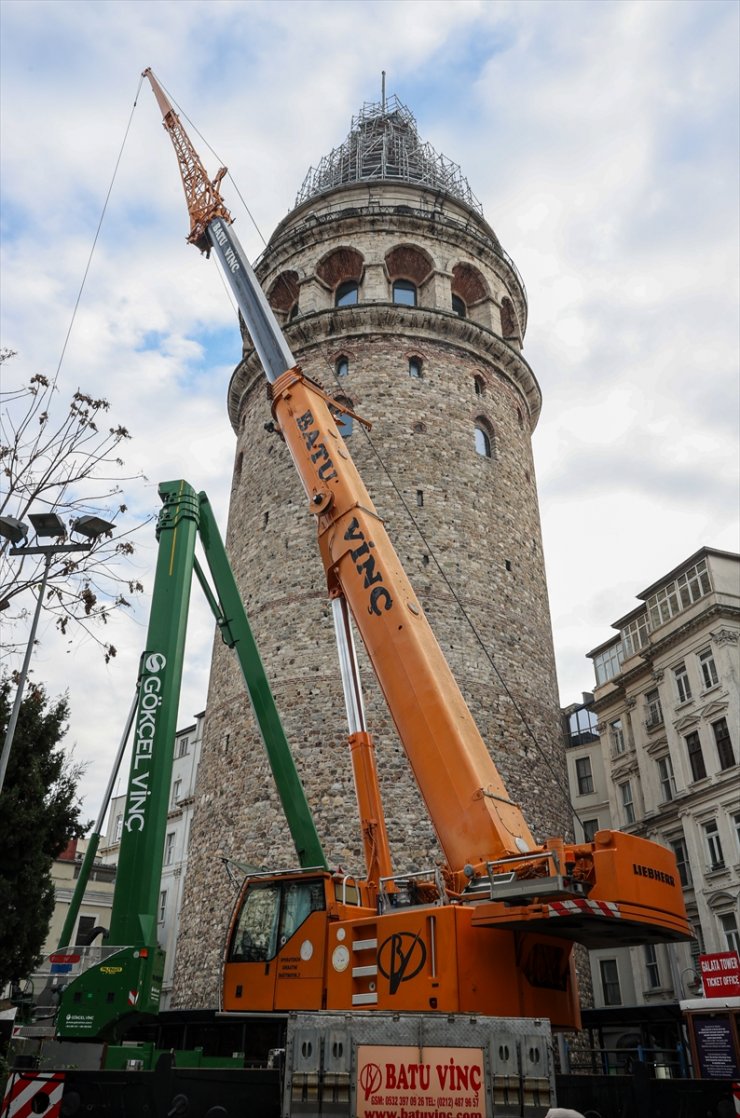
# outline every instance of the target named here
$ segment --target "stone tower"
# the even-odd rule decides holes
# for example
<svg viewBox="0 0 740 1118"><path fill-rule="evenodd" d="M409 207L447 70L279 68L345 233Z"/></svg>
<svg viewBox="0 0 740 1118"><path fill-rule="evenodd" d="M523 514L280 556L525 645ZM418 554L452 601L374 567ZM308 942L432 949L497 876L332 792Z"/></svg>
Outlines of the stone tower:
<svg viewBox="0 0 740 1118"><path fill-rule="evenodd" d="M458 168L420 140L413 115L396 98L362 108L346 141L308 173L294 208L275 230L256 271L304 372L373 424L369 435L357 421L347 421L343 434L513 799L520 803L536 837L567 833L569 814L564 800L558 702L531 442L541 403L539 386L521 351L527 316L525 287ZM271 417L263 376L246 334L244 353L228 388L228 411L237 440L227 540L230 557L330 864L362 873L361 848L334 634L313 520L287 450L269 426ZM234 894L220 856L255 865L290 867L296 861L234 657L216 640L177 959L175 1004L214 1005L223 943ZM429 867L440 854L389 716L360 649L369 727L374 736L392 851L397 871Z"/></svg>

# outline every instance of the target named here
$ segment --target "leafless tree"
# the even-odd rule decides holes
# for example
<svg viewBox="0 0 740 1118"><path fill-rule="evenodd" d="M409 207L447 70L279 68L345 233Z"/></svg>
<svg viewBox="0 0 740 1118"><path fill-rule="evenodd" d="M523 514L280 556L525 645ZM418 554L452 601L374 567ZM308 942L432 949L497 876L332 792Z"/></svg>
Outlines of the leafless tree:
<svg viewBox="0 0 740 1118"><path fill-rule="evenodd" d="M94 513L113 523L125 510L122 485L143 475L125 475L121 447L131 437L125 426L108 426L109 401L77 390L67 404L61 402L55 383L38 373L28 383L0 390L0 514L23 520L29 511L52 511L71 521L84 514ZM67 634L70 624L81 626L100 645L107 662L117 654L115 646L102 638L100 631L115 610L131 607L131 598L144 589L139 579L129 577L134 549L130 530L99 536L85 553L56 553L51 560L43 609L55 616L58 629ZM3 655L16 650L12 634L29 611L27 590L41 583L44 556L10 556L10 542L3 538L0 542L0 602L6 634L3 643ZM16 355L11 350L1 349L0 365Z"/></svg>

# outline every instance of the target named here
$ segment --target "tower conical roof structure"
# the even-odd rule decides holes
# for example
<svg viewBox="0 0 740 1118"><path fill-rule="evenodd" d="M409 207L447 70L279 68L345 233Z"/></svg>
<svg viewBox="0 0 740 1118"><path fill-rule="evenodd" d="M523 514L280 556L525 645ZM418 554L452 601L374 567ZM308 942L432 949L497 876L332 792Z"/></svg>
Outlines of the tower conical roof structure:
<svg viewBox="0 0 740 1118"><path fill-rule="evenodd" d="M463 202L482 216L483 210L457 163L436 152L431 144L420 140L414 114L394 95L388 99L378 102L366 102L358 114L352 118L350 133L342 144L323 157L317 166L309 169L296 200L296 206L340 185L357 182L396 181L421 185L447 193Z"/></svg>

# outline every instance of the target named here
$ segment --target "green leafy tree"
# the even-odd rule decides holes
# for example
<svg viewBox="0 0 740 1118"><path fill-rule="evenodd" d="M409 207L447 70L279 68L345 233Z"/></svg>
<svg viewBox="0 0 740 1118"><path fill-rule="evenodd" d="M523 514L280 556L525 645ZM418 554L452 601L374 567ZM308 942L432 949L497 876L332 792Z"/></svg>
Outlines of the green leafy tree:
<svg viewBox="0 0 740 1118"><path fill-rule="evenodd" d="M71 839L82 837L90 825L81 822L77 786L83 768L73 763L61 744L67 729L68 707L65 696L50 701L41 685L30 683L22 703L0 804L0 990L8 983L19 982L32 971L38 960L48 931L55 901L51 872L54 859L61 853ZM9 677L0 680L0 741L5 737L15 690Z"/></svg>

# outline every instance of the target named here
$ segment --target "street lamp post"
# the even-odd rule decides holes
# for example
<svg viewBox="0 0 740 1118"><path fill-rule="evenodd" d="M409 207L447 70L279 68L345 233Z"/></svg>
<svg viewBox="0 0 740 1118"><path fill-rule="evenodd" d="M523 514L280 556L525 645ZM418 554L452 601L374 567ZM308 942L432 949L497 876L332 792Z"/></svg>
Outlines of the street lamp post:
<svg viewBox="0 0 740 1118"><path fill-rule="evenodd" d="M0 793L4 785L5 776L21 705L38 623L53 556L58 553L87 551L91 549L96 538L113 530L114 525L96 516L83 516L70 523L71 530L88 537L88 542L40 544L19 546L28 536L28 527L24 522L11 517L0 517L0 534L11 542L10 556L44 555L44 569L23 662L18 679L17 690L0 757ZM58 514L53 513L28 514L38 538L64 539L68 533Z"/></svg>

